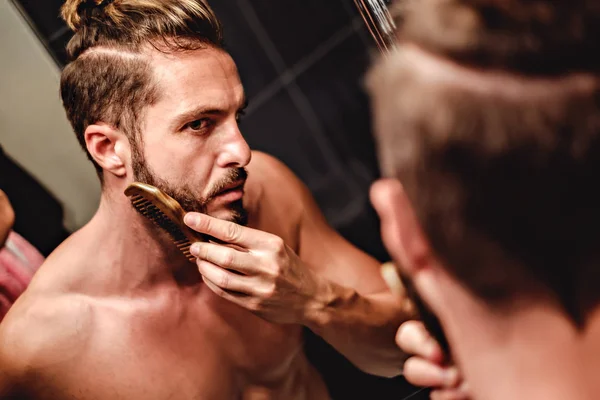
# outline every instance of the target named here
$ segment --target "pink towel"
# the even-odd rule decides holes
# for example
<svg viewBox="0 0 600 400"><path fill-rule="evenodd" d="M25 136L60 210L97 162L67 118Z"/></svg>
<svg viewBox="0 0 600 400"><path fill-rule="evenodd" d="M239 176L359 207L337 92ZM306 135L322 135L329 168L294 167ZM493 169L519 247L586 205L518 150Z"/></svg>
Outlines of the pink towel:
<svg viewBox="0 0 600 400"><path fill-rule="evenodd" d="M9 234L9 236L4 247L0 249L0 322L8 311L11 306L27 287L33 276L39 267L44 261L44 257L26 240L14 231Z"/></svg>

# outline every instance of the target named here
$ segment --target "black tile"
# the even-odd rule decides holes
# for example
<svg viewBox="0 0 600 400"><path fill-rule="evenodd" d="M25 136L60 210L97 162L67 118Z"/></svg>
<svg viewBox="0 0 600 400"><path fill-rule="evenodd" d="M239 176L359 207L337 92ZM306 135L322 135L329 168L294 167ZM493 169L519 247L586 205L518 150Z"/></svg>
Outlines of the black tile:
<svg viewBox="0 0 600 400"><path fill-rule="evenodd" d="M340 226L346 225L360 213L364 205L363 201L367 191L361 191L361 187L356 183L356 178L351 170L339 164L337 168L322 179L317 186L312 187L312 192L321 211L331 226L337 229Z"/></svg>
<svg viewBox="0 0 600 400"><path fill-rule="evenodd" d="M291 98L287 92L282 91L269 100L242 120L240 127L251 148L269 153L280 159L285 163L309 186L317 185L330 171L330 167L310 130L309 126L297 110Z"/></svg>
<svg viewBox="0 0 600 400"><path fill-rule="evenodd" d="M380 262L386 262L390 260L389 254L385 248L381 239L380 222L378 215L371 205L368 196L369 185L363 188L364 192L363 205L361 211L350 220L341 222L335 226L336 230L347 240L355 246L369 254Z"/></svg>
<svg viewBox="0 0 600 400"><path fill-rule="evenodd" d="M267 85L276 80L277 74L273 65L267 57L258 39L248 24L239 7L232 1L212 1L211 6L223 24L224 32L225 44L228 51L232 56L236 62L247 95L250 99L258 93Z"/></svg>
<svg viewBox="0 0 600 400"><path fill-rule="evenodd" d="M383 378L363 373L354 366L334 349L329 344L306 328L304 332L306 353L309 360L321 374L327 386L333 400L343 400L373 399L382 400L401 400L413 395L418 389L408 384L403 377L391 378ZM409 398L411 400L422 400L429 399L428 392L422 392Z"/></svg>
<svg viewBox="0 0 600 400"><path fill-rule="evenodd" d="M360 13L357 6L355 2L355 0L341 0L342 4L343 3L346 10L351 16L356 17L360 17Z"/></svg>
<svg viewBox="0 0 600 400"><path fill-rule="evenodd" d="M35 27L42 37L47 40L64 25L59 15L60 9L65 0L14 0L21 6L35 26Z"/></svg>
<svg viewBox="0 0 600 400"><path fill-rule="evenodd" d="M346 164L357 163L366 170L368 175L374 178L379 176L371 124L369 103L364 88L364 75L371 62L369 53L358 34L354 33L347 38L309 69L298 77L297 84L310 103L318 117L328 139L333 145L340 159Z"/></svg>
<svg viewBox="0 0 600 400"><path fill-rule="evenodd" d="M257 17L260 21L270 39L273 43L277 52L281 55L286 66L290 67L309 54L318 46L337 32L350 24L351 19L340 0L287 0L283 1L267 0L238 0L238 4L243 2L246 6L251 5Z"/></svg>
<svg viewBox="0 0 600 400"><path fill-rule="evenodd" d="M65 65L67 61L66 46L73 34L73 32L69 30L64 30L62 34L58 36L48 43L48 46L52 56L53 56L61 68Z"/></svg>

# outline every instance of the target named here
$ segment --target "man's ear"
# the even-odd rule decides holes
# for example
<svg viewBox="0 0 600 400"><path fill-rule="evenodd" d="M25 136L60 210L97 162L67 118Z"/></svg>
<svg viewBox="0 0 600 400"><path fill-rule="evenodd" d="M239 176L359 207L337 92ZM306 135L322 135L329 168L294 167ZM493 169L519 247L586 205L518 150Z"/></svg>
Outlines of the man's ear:
<svg viewBox="0 0 600 400"><path fill-rule="evenodd" d="M449 302L448 297L444 295L449 287L458 287L440 265L419 223L413 208L400 182L394 179L385 179L377 182L371 188L371 200L380 217L382 234L385 246L400 268L407 276L415 289L421 302L428 307L419 309L420 316L431 318L431 311L436 315L445 316Z"/></svg>
<svg viewBox="0 0 600 400"><path fill-rule="evenodd" d="M371 201L380 218L382 238L386 247L392 258L398 262L405 273L413 276L418 270L428 266L433 259L430 247L422 231L410 202L400 182L396 179L382 179L373 184L370 194Z"/></svg>
<svg viewBox="0 0 600 400"><path fill-rule="evenodd" d="M91 156L102 169L118 177L124 177L127 172L126 153L125 149L129 149L129 144L127 139L124 134L110 126L105 124L94 124L88 126L85 131L84 136L87 148Z"/></svg>

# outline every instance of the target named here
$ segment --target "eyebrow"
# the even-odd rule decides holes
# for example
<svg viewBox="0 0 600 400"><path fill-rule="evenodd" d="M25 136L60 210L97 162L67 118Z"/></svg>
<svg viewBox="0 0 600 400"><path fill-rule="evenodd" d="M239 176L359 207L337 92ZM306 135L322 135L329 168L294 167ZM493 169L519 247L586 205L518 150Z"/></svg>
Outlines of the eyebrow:
<svg viewBox="0 0 600 400"><path fill-rule="evenodd" d="M217 108L205 105L201 105L194 108L188 110L180 114L174 119L173 126L174 129L179 129L181 125L186 122L193 121L201 117L210 115L217 116L222 116L228 114L229 110L221 108ZM249 101L245 94L244 94L241 105L236 111L241 111L248 107Z"/></svg>

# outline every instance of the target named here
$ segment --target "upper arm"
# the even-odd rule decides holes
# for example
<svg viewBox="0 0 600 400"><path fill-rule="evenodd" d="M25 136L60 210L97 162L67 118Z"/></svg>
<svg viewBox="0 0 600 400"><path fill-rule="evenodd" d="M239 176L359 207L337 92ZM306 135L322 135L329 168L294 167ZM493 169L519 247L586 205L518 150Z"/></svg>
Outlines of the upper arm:
<svg viewBox="0 0 600 400"><path fill-rule="evenodd" d="M388 290L379 273L379 262L347 241L334 229L329 225L311 193L304 183L286 166L278 160L263 153L254 153L253 158L253 163L257 157L261 167L258 172L262 174L268 174L268 181L265 181L265 191L272 191L271 196L276 196L280 207L286 210L286 214L297 224L298 254L303 261L326 278L340 285L352 288L363 294L368 294Z"/></svg>
<svg viewBox="0 0 600 400"><path fill-rule="evenodd" d="M42 384L44 371L54 371L68 369L70 364L68 359L74 359L77 352L81 350L81 344L87 330L81 320L89 320L89 315L79 313L81 302L76 299L69 298L53 299L36 299L26 293L15 304L0 325L0 399L9 394L23 394L25 390L29 391Z"/></svg>
<svg viewBox="0 0 600 400"><path fill-rule="evenodd" d="M20 375L9 354L8 353L8 345L5 341L0 330L0 398L11 398L17 390L17 382Z"/></svg>
<svg viewBox="0 0 600 400"><path fill-rule="evenodd" d="M21 386L21 382L25 379L27 360L28 356L27 352L21 354L20 349L22 345L21 340L26 337L21 330L23 324L21 320L15 316L20 304L17 302L12 308L0 325L0 398L11 398L15 396Z"/></svg>
<svg viewBox="0 0 600 400"><path fill-rule="evenodd" d="M379 273L380 263L371 256L354 246L329 225L311 193L302 183L298 182L298 190L304 206L299 232L300 242L299 254L304 261L322 273L324 277L343 286L352 288L362 294L368 294L386 291L387 287Z"/></svg>

